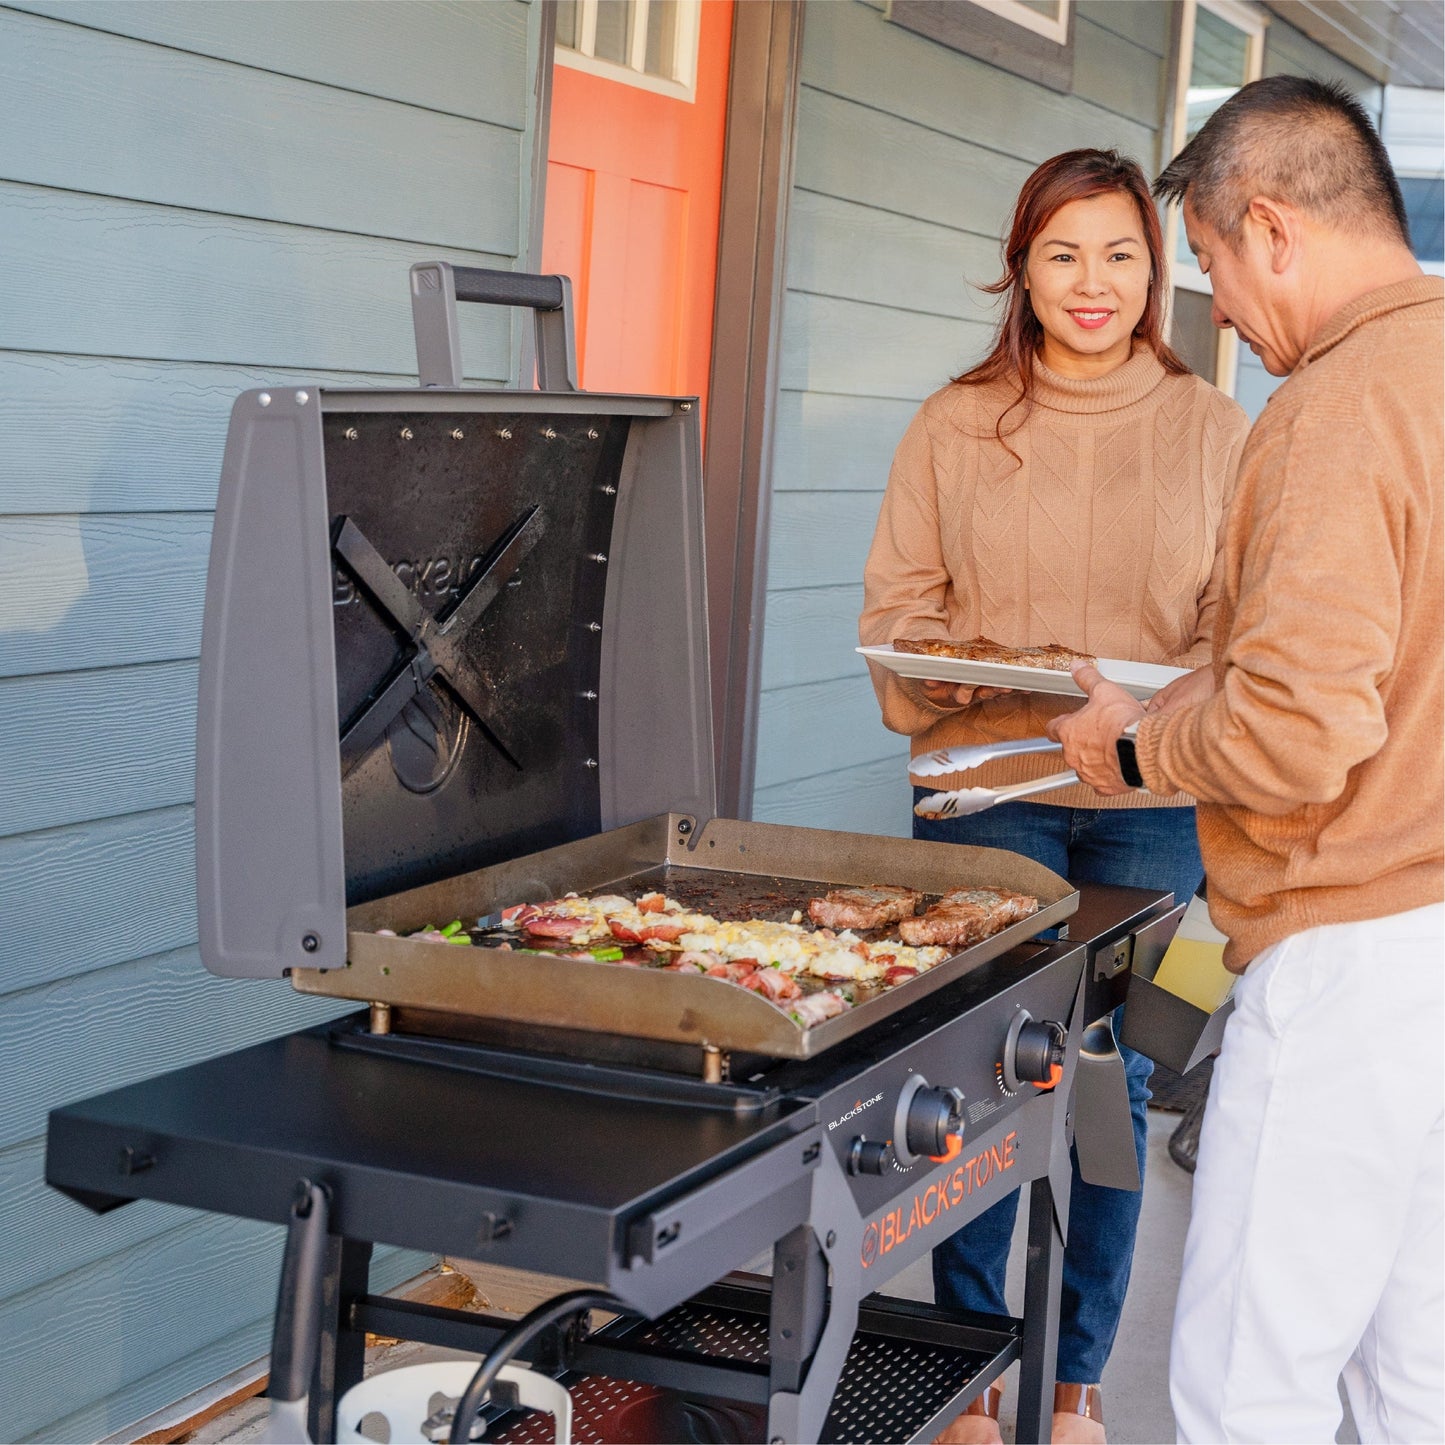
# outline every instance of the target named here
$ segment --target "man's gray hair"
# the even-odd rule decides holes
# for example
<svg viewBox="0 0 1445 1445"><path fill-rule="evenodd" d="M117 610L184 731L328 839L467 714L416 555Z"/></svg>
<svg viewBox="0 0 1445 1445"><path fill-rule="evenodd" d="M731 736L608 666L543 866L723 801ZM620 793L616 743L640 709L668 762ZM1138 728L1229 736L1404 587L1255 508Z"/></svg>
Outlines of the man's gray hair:
<svg viewBox="0 0 1445 1445"><path fill-rule="evenodd" d="M1403 198L1384 146L1361 103L1339 83L1277 75L1248 84L1223 104L1159 177L1152 190L1159 200L1188 202L1195 215L1234 247L1251 200L1259 195L1290 204L1321 223L1346 232L1397 239L1409 246L1409 229Z"/></svg>

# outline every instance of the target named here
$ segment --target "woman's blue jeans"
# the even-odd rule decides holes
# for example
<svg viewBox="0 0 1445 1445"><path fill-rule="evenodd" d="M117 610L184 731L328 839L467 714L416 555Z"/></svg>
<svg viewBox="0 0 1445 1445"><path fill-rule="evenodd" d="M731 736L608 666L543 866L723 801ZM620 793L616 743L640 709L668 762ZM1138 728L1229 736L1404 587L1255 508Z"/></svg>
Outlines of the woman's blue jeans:
<svg viewBox="0 0 1445 1445"><path fill-rule="evenodd" d="M1193 808L1082 809L1027 802L1004 803L977 815L940 821L914 819L915 838L1009 849L1039 862L1072 881L1171 891L1181 903L1193 896L1203 877ZM1093 1185L1082 1181L1074 1155L1069 1235L1063 1263L1057 1373L1060 1383L1098 1383L1116 1335L1130 1275L1142 1193ZM936 1302L943 1307L1008 1314L1004 1291L1007 1262L1019 1200L1017 1191L956 1232L932 1252ZM1122 1044L1141 1179L1146 1158L1148 1083L1154 1064ZM914 800L932 790L919 787Z"/></svg>

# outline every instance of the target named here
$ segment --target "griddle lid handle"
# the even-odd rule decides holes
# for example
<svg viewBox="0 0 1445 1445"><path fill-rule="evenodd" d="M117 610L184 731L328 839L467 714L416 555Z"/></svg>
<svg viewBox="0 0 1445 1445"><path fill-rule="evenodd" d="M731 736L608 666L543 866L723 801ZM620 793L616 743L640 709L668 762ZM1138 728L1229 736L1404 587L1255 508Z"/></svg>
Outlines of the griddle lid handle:
<svg viewBox="0 0 1445 1445"><path fill-rule="evenodd" d="M455 266L438 261L414 264L410 274L413 315L421 386L457 388L463 384L457 311L458 301L532 308L535 318L537 383L542 391L578 391L574 321L570 278L558 275L540 275Z"/></svg>

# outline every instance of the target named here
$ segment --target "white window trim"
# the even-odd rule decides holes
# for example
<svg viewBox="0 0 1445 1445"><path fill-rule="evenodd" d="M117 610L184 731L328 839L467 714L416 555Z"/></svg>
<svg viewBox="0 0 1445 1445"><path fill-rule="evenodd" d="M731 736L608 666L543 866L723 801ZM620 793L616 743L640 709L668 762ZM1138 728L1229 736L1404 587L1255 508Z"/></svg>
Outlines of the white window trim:
<svg viewBox="0 0 1445 1445"><path fill-rule="evenodd" d="M576 48L559 43L554 47L555 64L688 102L695 101L697 67L702 0L678 0L676 33L672 67L676 80L645 73L646 37L649 0L632 0L630 48L627 64L595 57L597 0L577 0L578 26L578 44Z"/></svg>
<svg viewBox="0 0 1445 1445"><path fill-rule="evenodd" d="M1067 44L1069 18L1073 0L1058 0L1058 16L1052 19L1015 0L973 0L974 4L999 18L1007 20L1042 36L1060 45Z"/></svg>
<svg viewBox="0 0 1445 1445"><path fill-rule="evenodd" d="M1182 0L1178 67L1172 119L1170 160L1182 149L1187 126L1188 89L1192 68L1197 10L1202 6L1246 35L1245 83L1261 77L1268 15L1246 0ZM1212 295L1212 286L1198 267L1177 259L1182 219L1179 205L1170 205L1166 219L1164 241L1170 272L1170 296L1174 287ZM1235 395L1238 374L1239 340L1233 329L1217 332L1215 384L1228 395ZM1172 303L1168 323L1172 331Z"/></svg>

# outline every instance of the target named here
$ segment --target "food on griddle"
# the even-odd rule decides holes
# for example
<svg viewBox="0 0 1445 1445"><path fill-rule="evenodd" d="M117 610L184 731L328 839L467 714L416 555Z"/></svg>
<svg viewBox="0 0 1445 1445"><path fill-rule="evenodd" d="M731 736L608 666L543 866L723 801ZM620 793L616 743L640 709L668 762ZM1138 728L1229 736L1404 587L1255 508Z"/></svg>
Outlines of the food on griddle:
<svg viewBox="0 0 1445 1445"><path fill-rule="evenodd" d="M1038 912L1038 900L1030 896L994 888L963 888L947 894L918 918L904 920L899 927L900 934L908 943L918 945L941 945L947 948L955 948L979 942L1011 924Z"/></svg>
<svg viewBox="0 0 1445 1445"><path fill-rule="evenodd" d="M889 989L943 962L959 943L973 942L1038 909L1037 900L997 889L963 889L949 895L921 918L910 916L924 895L893 884L836 889L810 904L810 914L834 919L834 925L810 928L796 921L724 920L687 910L681 903L653 891L633 901L619 894L563 897L501 910L501 930L507 938L492 944L484 933L477 940L508 951L707 975L762 994L806 1029L853 1006L855 986ZM458 919L442 928L427 926L409 938L464 945L473 941ZM850 928L835 925L856 916L858 927L875 928L898 921L905 941L860 939Z"/></svg>
<svg viewBox="0 0 1445 1445"><path fill-rule="evenodd" d="M895 885L875 885L867 887L846 887L830 890L823 899L812 899L808 906L808 916L816 923L832 929L876 929L914 915L924 895L916 890Z"/></svg>
<svg viewBox="0 0 1445 1445"><path fill-rule="evenodd" d="M1083 663L1094 664L1098 661L1095 656L1052 643L1028 647L1011 647L983 636L964 641L894 638L892 644L895 652L941 657L959 660L1067 671Z"/></svg>
<svg viewBox="0 0 1445 1445"><path fill-rule="evenodd" d="M850 1001L834 990L823 990L798 999L788 1009L790 1016L804 1028L809 1028L845 1011L851 1006Z"/></svg>
<svg viewBox="0 0 1445 1445"><path fill-rule="evenodd" d="M425 941L467 946L471 946L471 938L465 930L460 919L456 919L441 929L428 924L423 928L408 935L409 938ZM393 930L382 929L376 931L384 936L396 936Z"/></svg>

